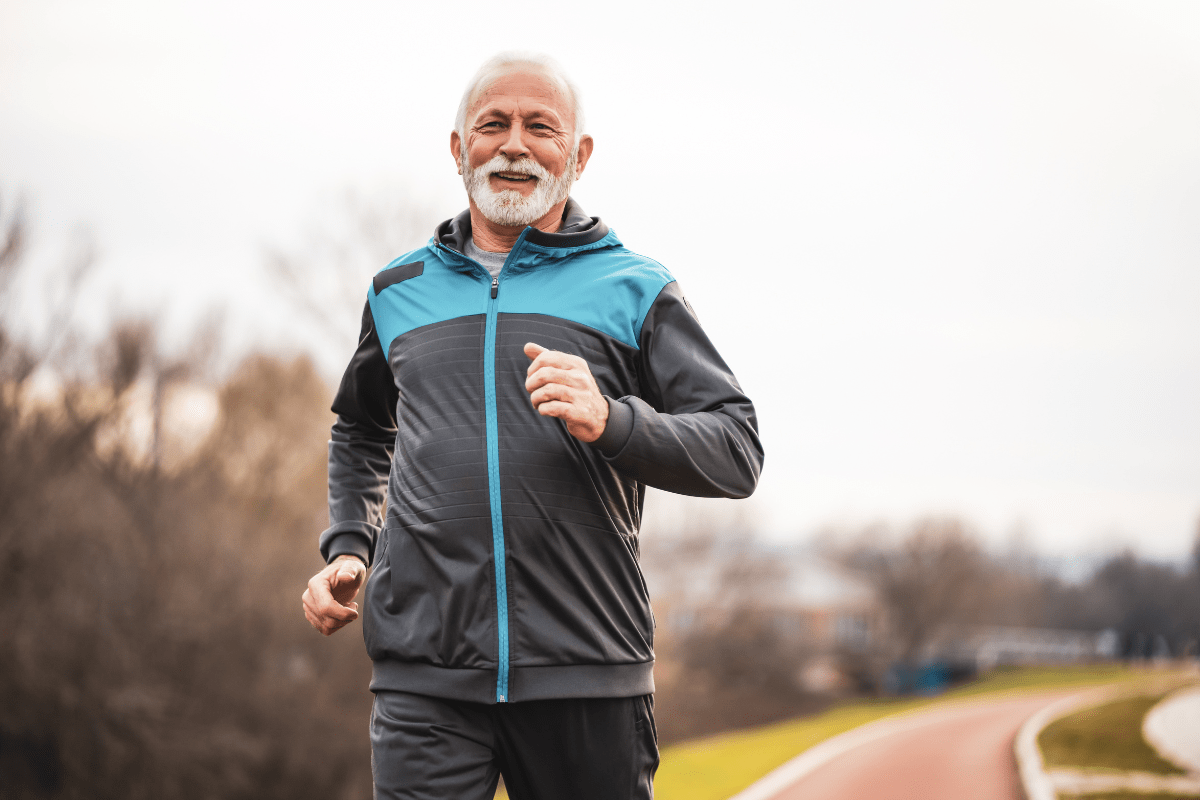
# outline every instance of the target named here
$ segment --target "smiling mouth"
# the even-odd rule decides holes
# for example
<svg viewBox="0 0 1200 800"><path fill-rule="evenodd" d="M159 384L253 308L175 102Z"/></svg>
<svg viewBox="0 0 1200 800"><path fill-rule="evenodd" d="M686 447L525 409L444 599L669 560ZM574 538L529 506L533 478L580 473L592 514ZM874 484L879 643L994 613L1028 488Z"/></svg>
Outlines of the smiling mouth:
<svg viewBox="0 0 1200 800"><path fill-rule="evenodd" d="M536 180L534 176L524 173L520 173L504 171L501 171L492 173L493 176L504 180L516 182L526 182Z"/></svg>

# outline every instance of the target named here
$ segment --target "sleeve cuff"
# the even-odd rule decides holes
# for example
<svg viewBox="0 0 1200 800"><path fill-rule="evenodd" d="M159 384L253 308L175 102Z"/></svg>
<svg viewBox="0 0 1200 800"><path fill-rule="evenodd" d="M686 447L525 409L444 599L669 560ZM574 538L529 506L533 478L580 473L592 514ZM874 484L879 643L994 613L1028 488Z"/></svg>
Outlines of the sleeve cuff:
<svg viewBox="0 0 1200 800"><path fill-rule="evenodd" d="M632 409L624 403L605 396L609 410L609 414L606 426L599 438L592 442L591 446L600 451L603 456L610 458L616 456L625 446L632 432L634 425L634 414Z"/></svg>
<svg viewBox="0 0 1200 800"><path fill-rule="evenodd" d="M357 557L366 565L370 565L370 549L366 541L360 536L353 534L344 534L333 539L329 546L326 562L330 563L338 557L344 555L351 555Z"/></svg>
<svg viewBox="0 0 1200 800"><path fill-rule="evenodd" d="M356 522L343 522L328 529L320 536L320 551L326 562L330 563L340 555L352 555L358 557L369 567L372 563L374 544L379 534L379 528L366 523Z"/></svg>

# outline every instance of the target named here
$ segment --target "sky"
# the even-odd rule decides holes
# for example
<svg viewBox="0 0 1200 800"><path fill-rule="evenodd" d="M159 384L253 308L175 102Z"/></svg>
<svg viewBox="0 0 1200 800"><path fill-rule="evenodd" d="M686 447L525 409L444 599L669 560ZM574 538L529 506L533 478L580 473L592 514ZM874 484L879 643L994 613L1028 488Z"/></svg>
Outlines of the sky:
<svg viewBox="0 0 1200 800"><path fill-rule="evenodd" d="M359 310L346 310L345 334L330 335L304 317L264 266L271 251L319 259L323 243L347 229L348 197L431 221L451 216L466 205L447 145L458 98L480 62L501 49L538 49L558 58L581 87L595 153L573 195L589 213L603 217L629 247L670 268L758 410L767 459L759 492L745 504L769 537L804 542L823 530L942 514L970 519L993 544L1019 540L1048 556L1084 557L1131 545L1154 558L1180 558L1191 549L1200 514L1200 4L1136 2L614 3L555 7L534 3L292 2L0 0L0 202L24 196L33 227L32 268L13 313L32 329L45 324L45 296L72 249L93 241L99 265L81 284L83 323L98 326L118 312L152 313L179 340L213 307L223 307L231 348L313 349L333 381L352 348ZM364 264L337 290L359 298L383 260ZM400 250L423 242L424 227L391 236Z"/></svg>

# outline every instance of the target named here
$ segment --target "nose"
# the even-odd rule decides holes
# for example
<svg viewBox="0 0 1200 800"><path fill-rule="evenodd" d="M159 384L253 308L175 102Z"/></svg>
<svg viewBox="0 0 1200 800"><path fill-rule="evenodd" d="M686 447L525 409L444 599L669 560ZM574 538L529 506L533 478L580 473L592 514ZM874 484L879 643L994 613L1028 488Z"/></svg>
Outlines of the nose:
<svg viewBox="0 0 1200 800"><path fill-rule="evenodd" d="M525 129L521 123L518 121L510 127L508 135L500 148L500 153L512 160L530 156L529 150L524 141Z"/></svg>

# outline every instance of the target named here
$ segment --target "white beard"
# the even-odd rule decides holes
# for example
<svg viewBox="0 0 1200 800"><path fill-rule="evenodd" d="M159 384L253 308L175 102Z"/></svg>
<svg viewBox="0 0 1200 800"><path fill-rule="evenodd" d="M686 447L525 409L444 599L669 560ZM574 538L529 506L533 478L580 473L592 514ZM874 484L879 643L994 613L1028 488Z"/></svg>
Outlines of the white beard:
<svg viewBox="0 0 1200 800"><path fill-rule="evenodd" d="M498 225L513 227L527 226L542 218L558 203L566 199L573 184L577 151L571 153L561 176L555 177L533 159L527 158L511 160L500 154L479 167L471 167L465 149L461 161L464 185L470 198L486 219ZM493 191L489 182L490 174L500 171L515 172L534 176L537 180L534 190L526 197L513 188L497 192Z"/></svg>

